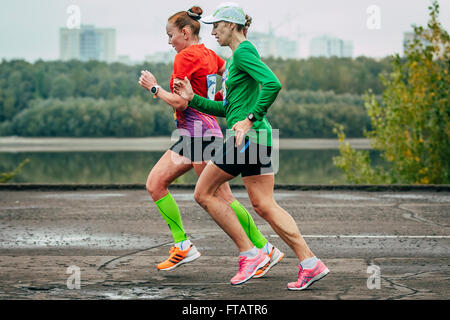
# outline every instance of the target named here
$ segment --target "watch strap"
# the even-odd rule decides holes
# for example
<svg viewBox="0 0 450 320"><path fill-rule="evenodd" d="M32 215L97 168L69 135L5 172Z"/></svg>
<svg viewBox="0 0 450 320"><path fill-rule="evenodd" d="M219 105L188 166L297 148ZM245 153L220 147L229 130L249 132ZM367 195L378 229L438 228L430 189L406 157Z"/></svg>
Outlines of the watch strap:
<svg viewBox="0 0 450 320"><path fill-rule="evenodd" d="M153 94L153 98L156 99L157 97L157 93L159 92L160 86L157 85L151 88L151 93ZM152 92L154 87L155 89L156 87L156 92L154 93Z"/></svg>

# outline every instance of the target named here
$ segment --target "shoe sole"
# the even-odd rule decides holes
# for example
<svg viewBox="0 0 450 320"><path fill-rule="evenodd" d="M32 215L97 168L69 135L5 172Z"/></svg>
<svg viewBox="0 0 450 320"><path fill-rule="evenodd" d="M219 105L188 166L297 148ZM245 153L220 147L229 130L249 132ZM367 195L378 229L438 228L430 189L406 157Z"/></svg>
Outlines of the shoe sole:
<svg viewBox="0 0 450 320"><path fill-rule="evenodd" d="M292 288L288 287L289 290L298 291L303 290L307 288L313 284L315 282L323 278L329 273L329 269L327 268L319 274L312 278L305 286L298 288Z"/></svg>
<svg viewBox="0 0 450 320"><path fill-rule="evenodd" d="M201 256L201 254L202 253L198 252L196 253L190 257L184 259L179 262L173 266L168 268L160 269L157 270L161 271L169 271L174 269L183 264L191 262L195 260Z"/></svg>
<svg viewBox="0 0 450 320"><path fill-rule="evenodd" d="M255 279L263 277L271 268L277 264L284 258L285 254L283 253L281 253L280 257L276 260L272 261L266 269L261 274L257 275L254 276Z"/></svg>
<svg viewBox="0 0 450 320"><path fill-rule="evenodd" d="M254 278L253 277L257 271L258 270L267 264L270 260L270 259L267 255L266 258L256 267L254 271L248 278L236 283L229 282L233 285L237 285L242 284L246 282L252 278Z"/></svg>

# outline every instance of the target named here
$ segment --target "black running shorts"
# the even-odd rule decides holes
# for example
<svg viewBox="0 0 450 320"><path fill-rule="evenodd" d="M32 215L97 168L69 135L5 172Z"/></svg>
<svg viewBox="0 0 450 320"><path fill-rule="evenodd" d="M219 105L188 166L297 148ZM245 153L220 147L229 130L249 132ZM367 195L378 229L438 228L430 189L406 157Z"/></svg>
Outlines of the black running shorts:
<svg viewBox="0 0 450 320"><path fill-rule="evenodd" d="M220 149L216 153L212 160L214 164L224 171L233 176L243 175L241 177L266 174L274 172L271 161L271 147L255 143L246 138L238 147L235 147L235 137L233 136L225 141Z"/></svg>
<svg viewBox="0 0 450 320"><path fill-rule="evenodd" d="M175 144L170 147L170 150L188 159L193 162L202 162L211 160L215 154L221 147L223 143L223 138L214 136L204 137L200 137L180 136L179 140Z"/></svg>

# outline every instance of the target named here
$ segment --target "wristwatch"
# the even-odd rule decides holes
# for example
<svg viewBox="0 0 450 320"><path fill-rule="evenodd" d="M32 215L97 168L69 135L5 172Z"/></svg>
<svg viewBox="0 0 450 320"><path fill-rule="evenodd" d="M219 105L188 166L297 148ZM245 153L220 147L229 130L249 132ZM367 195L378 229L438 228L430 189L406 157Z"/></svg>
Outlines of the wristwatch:
<svg viewBox="0 0 450 320"><path fill-rule="evenodd" d="M250 113L249 115L248 113L247 119L251 121L251 122L255 122L257 120L254 114L255 113Z"/></svg>
<svg viewBox="0 0 450 320"><path fill-rule="evenodd" d="M156 85L157 86L153 86L150 90L150 91L153 96L153 98L157 99L155 98L158 96L156 96L159 90L160 86Z"/></svg>

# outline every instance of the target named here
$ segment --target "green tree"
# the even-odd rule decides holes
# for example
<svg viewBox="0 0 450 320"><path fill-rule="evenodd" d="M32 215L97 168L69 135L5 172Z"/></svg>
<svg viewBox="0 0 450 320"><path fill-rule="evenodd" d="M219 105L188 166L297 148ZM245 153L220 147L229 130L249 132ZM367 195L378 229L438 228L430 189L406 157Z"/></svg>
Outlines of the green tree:
<svg viewBox="0 0 450 320"><path fill-rule="evenodd" d="M427 28L413 26L416 39L409 44L403 60L397 55L393 61L393 72L380 78L385 89L382 95L382 101L378 102L370 91L366 96L366 105L373 129L366 134L373 141L373 147L379 151L388 164L386 168L372 168L367 152L353 150L344 140L345 136L342 126L335 130L341 142L340 147L341 156L334 158L335 165L344 170L349 181L355 183L377 183L436 184L449 183L450 151L450 124L449 119L450 111L449 98L450 78L450 53L449 34L438 21L439 9L438 1L434 1L430 8L430 17Z"/></svg>
<svg viewBox="0 0 450 320"><path fill-rule="evenodd" d="M53 79L52 82L50 94L51 97L60 99L64 99L73 95L74 91L74 87L73 83L69 78L69 77L63 74L60 74Z"/></svg>

